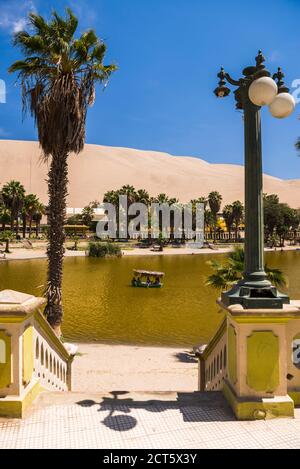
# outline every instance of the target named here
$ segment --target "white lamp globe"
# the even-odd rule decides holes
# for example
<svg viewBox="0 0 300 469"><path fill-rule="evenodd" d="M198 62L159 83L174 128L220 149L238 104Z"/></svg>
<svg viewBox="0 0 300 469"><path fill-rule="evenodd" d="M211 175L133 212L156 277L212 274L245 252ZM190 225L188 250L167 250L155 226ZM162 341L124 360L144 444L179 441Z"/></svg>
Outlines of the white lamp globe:
<svg viewBox="0 0 300 469"><path fill-rule="evenodd" d="M275 98L273 102L270 104L269 109L273 117L279 118L283 118L287 117L294 111L295 107L295 101L294 97L290 94L286 92L282 92L284 93L279 93Z"/></svg>
<svg viewBox="0 0 300 469"><path fill-rule="evenodd" d="M259 106L270 105L275 98L277 94L278 90L276 82L272 78L268 77L262 77L253 81L249 88L249 97L253 104Z"/></svg>

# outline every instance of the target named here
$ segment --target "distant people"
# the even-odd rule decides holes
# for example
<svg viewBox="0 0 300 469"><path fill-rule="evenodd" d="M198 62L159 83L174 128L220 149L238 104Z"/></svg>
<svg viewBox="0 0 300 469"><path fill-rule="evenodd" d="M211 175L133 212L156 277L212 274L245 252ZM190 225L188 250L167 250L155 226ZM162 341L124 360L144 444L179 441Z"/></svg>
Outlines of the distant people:
<svg viewBox="0 0 300 469"><path fill-rule="evenodd" d="M158 276L155 277L154 285L156 286L160 284L160 280Z"/></svg>

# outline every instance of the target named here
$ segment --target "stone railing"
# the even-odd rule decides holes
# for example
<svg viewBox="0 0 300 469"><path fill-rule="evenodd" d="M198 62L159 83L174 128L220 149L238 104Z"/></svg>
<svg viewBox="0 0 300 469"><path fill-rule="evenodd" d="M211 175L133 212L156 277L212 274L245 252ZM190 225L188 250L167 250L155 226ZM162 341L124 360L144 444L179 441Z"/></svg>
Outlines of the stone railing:
<svg viewBox="0 0 300 469"><path fill-rule="evenodd" d="M69 354L64 346L52 330L48 323L40 313L36 312L34 316L34 330L33 334L34 346L34 363L33 374L40 382L43 388L58 391L66 391L71 390L72 386L71 381L71 365L72 361Z"/></svg>
<svg viewBox="0 0 300 469"><path fill-rule="evenodd" d="M225 317L214 336L211 340L208 345L204 345L200 347L197 353L199 360L199 390L204 391L210 391L221 390L223 387L223 381L227 376L227 336L226 331L227 319Z"/></svg>
<svg viewBox="0 0 300 469"><path fill-rule="evenodd" d="M71 366L73 357L51 328L41 312L45 299L9 290L5 290L0 293L0 416L22 417L26 409L41 390L64 391L71 390L72 384Z"/></svg>
<svg viewBox="0 0 300 469"><path fill-rule="evenodd" d="M239 304L226 306L219 300L219 304L225 312L226 316L209 344L198 347L196 354L199 360L199 391L218 391L222 390L238 419L250 419L271 418L284 416L291 418L294 414L294 407L300 405L300 301L293 301L289 304L284 304L282 309L245 309Z"/></svg>

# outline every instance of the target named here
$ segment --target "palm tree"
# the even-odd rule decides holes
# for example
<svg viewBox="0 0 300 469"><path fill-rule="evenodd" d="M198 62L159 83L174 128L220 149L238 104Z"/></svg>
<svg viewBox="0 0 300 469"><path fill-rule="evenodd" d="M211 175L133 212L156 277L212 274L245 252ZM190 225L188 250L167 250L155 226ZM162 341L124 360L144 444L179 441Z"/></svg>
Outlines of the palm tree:
<svg viewBox="0 0 300 469"><path fill-rule="evenodd" d="M8 254L10 253L9 246L10 241L13 239L13 232L8 230L7 230L0 232L0 242L5 242L5 248L4 252Z"/></svg>
<svg viewBox="0 0 300 469"><path fill-rule="evenodd" d="M223 216L229 235L229 240L231 240L231 235L232 227L234 222L234 218L233 209L232 205L229 204L225 206L223 210Z"/></svg>
<svg viewBox="0 0 300 469"><path fill-rule="evenodd" d="M149 206L150 202L151 199L149 194L146 190L142 189L138 189L136 193L137 198L137 202L142 203L147 206Z"/></svg>
<svg viewBox="0 0 300 469"><path fill-rule="evenodd" d="M42 218L46 213L46 209L44 205L40 202L38 202L35 208L35 211L33 215L33 219L35 223L36 237L38 237L40 232L40 226Z"/></svg>
<svg viewBox="0 0 300 469"><path fill-rule="evenodd" d="M23 205L25 194L25 190L23 185L17 181L13 180L3 186L2 191L2 198L6 208L10 210L11 217L10 222L12 233L14 230L14 225L16 222L16 234L18 237L19 227L19 216Z"/></svg>
<svg viewBox="0 0 300 469"><path fill-rule="evenodd" d="M54 11L51 18L48 22L38 14L29 13L30 30L16 33L13 44L21 49L25 59L15 62L9 69L9 73L17 72L22 88L24 110L29 109L37 125L39 142L41 146L45 160L49 161L48 186L49 201L48 212L48 278L46 292L47 301L45 313L50 324L59 331L63 313L62 300L62 274L65 236L64 227L66 212L66 199L68 191L68 158L71 152L78 154L83 150L85 141L85 127L88 106L93 105L95 98L95 83L102 83L106 85L112 72L116 70L116 65L103 65L106 48L105 43L98 38L93 30L86 31L79 37L75 37L78 21L71 10L67 9L65 19Z"/></svg>
<svg viewBox="0 0 300 469"><path fill-rule="evenodd" d="M209 200L205 197L202 196L197 199L193 199L190 201L190 205L191 204L193 208L194 206L195 208L196 204L200 204L202 203L204 207L204 211L205 210L207 206L208 201Z"/></svg>
<svg viewBox="0 0 300 469"><path fill-rule="evenodd" d="M130 185L123 185L119 191L120 196L121 195L125 195L127 196L128 204L129 205L137 201L137 194L135 189L134 186Z"/></svg>
<svg viewBox="0 0 300 469"><path fill-rule="evenodd" d="M81 214L82 220L84 225L88 226L92 223L94 216L94 209L91 205L87 205L89 206L84 207Z"/></svg>
<svg viewBox="0 0 300 469"><path fill-rule="evenodd" d="M232 204L232 208L233 220L235 227L235 240L237 243L238 239L238 230L239 226L243 219L244 209L243 204L239 201L234 201Z"/></svg>
<svg viewBox="0 0 300 469"><path fill-rule="evenodd" d="M6 231L5 230L6 225L10 223L11 218L11 214L9 209L2 203L0 205L0 223L2 226L2 231Z"/></svg>
<svg viewBox="0 0 300 469"><path fill-rule="evenodd" d="M169 198L165 193L161 193L156 196L157 197L152 198L152 202L161 204L165 203L169 203Z"/></svg>
<svg viewBox="0 0 300 469"><path fill-rule="evenodd" d="M225 291L231 287L235 283L243 278L244 264L244 249L237 247L233 251L228 254L224 264L214 260L207 262L214 271L214 273L209 276L205 282L207 286L210 286L221 291ZM287 281L283 273L278 269L273 269L265 265L265 270L267 277L271 282L271 283L277 287L286 287Z"/></svg>
<svg viewBox="0 0 300 469"><path fill-rule="evenodd" d="M213 231L215 222L214 217L211 211L207 209L204 212L204 221L205 227L209 229L211 235Z"/></svg>
<svg viewBox="0 0 300 469"><path fill-rule="evenodd" d="M213 217L214 223L213 227L214 229L214 242L216 242L216 237L217 221L217 217L221 207L222 197L220 193L216 191L212 191L208 196L208 203Z"/></svg>
<svg viewBox="0 0 300 469"><path fill-rule="evenodd" d="M34 194L29 194L24 197L22 213L23 225L23 238L27 237L26 236L26 229L27 219L29 222L29 238L31 237L32 225L33 218L39 206L40 202L36 195Z"/></svg>

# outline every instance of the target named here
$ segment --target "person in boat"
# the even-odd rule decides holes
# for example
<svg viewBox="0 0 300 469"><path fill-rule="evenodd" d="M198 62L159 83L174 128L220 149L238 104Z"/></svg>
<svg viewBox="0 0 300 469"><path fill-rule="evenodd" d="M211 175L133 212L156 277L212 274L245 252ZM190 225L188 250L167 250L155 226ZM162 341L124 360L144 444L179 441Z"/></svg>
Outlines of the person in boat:
<svg viewBox="0 0 300 469"><path fill-rule="evenodd" d="M155 280L153 284L156 286L160 285L160 279L158 275L157 277L156 275Z"/></svg>
<svg viewBox="0 0 300 469"><path fill-rule="evenodd" d="M149 274L146 279L146 283L148 287L149 286L151 285L151 280Z"/></svg>

